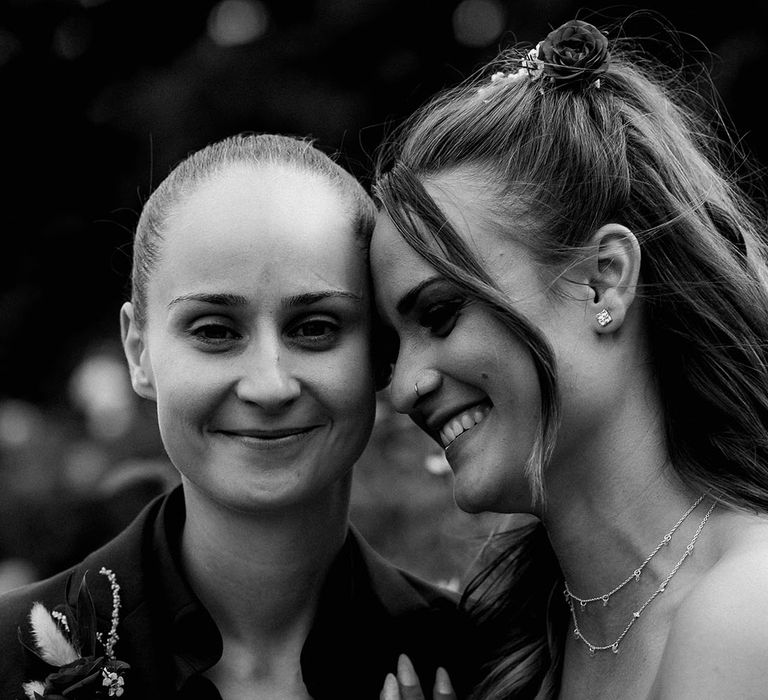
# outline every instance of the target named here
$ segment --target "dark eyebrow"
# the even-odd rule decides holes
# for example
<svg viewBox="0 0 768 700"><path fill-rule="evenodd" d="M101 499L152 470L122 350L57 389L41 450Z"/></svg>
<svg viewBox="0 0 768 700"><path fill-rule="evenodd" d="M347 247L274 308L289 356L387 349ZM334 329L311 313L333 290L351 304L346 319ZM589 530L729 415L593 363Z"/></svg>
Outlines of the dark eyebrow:
<svg viewBox="0 0 768 700"><path fill-rule="evenodd" d="M168 304L169 309L173 305L186 301L192 301L227 307L246 306L250 302L245 296L223 293L195 293L178 296ZM362 297L354 293L341 290L325 290L316 292L309 292L288 297L285 301L285 305L289 307L305 306L314 304L329 298L347 298L356 301L362 301Z"/></svg>
<svg viewBox="0 0 768 700"><path fill-rule="evenodd" d="M339 298L350 299L359 302L363 300L361 296L348 291L338 290L324 290L326 291L311 292L295 295L287 298L285 301L286 306L290 307L305 306L310 305L332 298Z"/></svg>
<svg viewBox="0 0 768 700"><path fill-rule="evenodd" d="M438 282L442 282L444 278L440 276L434 276L423 281L407 292L396 305L396 309L399 314L404 316L411 312L417 301L420 294L428 287Z"/></svg>
<svg viewBox="0 0 768 700"><path fill-rule="evenodd" d="M193 301L206 303L214 305L231 307L247 305L248 301L245 297L238 295L223 293L194 293L182 295L173 299L168 305L169 308L174 305L186 301Z"/></svg>

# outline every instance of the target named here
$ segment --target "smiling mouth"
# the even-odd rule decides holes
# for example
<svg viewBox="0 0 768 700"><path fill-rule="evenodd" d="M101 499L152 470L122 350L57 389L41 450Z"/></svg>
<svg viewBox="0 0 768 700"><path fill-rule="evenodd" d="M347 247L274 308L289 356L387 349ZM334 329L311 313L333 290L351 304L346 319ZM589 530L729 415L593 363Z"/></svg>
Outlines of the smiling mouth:
<svg viewBox="0 0 768 700"><path fill-rule="evenodd" d="M270 443L289 442L302 437L313 431L318 426L308 426L299 428L290 428L274 430L257 430L253 429L239 430L217 430L218 433L227 437L243 440L247 442L260 443Z"/></svg>
<svg viewBox="0 0 768 700"><path fill-rule="evenodd" d="M465 410L448 420L439 433L440 440L444 449L448 447L454 440L464 433L469 431L484 420L491 411L491 404L484 402Z"/></svg>

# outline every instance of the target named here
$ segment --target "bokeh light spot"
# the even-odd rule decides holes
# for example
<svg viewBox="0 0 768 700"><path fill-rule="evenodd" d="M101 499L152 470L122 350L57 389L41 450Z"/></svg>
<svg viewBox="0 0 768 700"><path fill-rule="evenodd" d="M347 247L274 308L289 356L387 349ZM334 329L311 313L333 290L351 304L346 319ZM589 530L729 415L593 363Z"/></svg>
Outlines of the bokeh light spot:
<svg viewBox="0 0 768 700"><path fill-rule="evenodd" d="M90 21L80 18L69 18L61 23L56 29L53 36L53 50L56 55L66 60L74 60L85 54L92 42L93 29Z"/></svg>
<svg viewBox="0 0 768 700"><path fill-rule="evenodd" d="M7 30L0 28L0 66L1 66L9 62L14 56L20 52L21 48L21 43L18 38L17 38Z"/></svg>
<svg viewBox="0 0 768 700"><path fill-rule="evenodd" d="M22 447L38 436L41 419L37 409L33 404L19 400L7 400L0 403L0 447L7 448Z"/></svg>
<svg viewBox="0 0 768 700"><path fill-rule="evenodd" d="M459 43L470 48L480 48L488 46L502 34L505 24L505 12L498 0L464 0L456 8L452 17L454 36Z"/></svg>
<svg viewBox="0 0 768 700"><path fill-rule="evenodd" d="M106 353L88 355L71 375L69 389L72 402L85 416L89 433L97 439L109 440L120 437L130 429L135 413L134 397L128 378L128 373L121 358Z"/></svg>
<svg viewBox="0 0 768 700"><path fill-rule="evenodd" d="M208 34L212 41L220 46L228 47L246 44L258 39L266 33L269 23L269 13L264 3L259 0L224 0L213 7L208 17Z"/></svg>
<svg viewBox="0 0 768 700"><path fill-rule="evenodd" d="M428 472L435 475L441 475L450 473L451 469L443 452L436 454L430 454L426 456L424 465Z"/></svg>

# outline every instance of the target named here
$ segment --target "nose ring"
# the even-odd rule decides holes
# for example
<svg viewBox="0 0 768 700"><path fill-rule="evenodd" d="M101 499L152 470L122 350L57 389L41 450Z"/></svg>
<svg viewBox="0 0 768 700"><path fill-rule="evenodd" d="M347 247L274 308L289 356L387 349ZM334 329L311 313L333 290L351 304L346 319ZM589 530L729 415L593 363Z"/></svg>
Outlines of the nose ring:
<svg viewBox="0 0 768 700"><path fill-rule="evenodd" d="M418 386L418 382L417 381L414 385L414 390L417 397L418 398L420 398L419 390Z"/></svg>

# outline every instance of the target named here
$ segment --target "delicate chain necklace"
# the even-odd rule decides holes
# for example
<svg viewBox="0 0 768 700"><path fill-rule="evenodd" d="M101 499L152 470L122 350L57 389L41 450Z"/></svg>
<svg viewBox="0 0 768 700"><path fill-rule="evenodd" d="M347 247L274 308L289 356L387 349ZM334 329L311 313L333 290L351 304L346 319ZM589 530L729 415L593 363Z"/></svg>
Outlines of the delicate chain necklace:
<svg viewBox="0 0 768 700"><path fill-rule="evenodd" d="M580 603L583 608L587 602L605 601L604 595L589 599L583 599L585 603L581 604L582 599L576 598L570 592L566 582L564 594L569 606L574 626L574 636L586 645L590 656L594 656L596 651L606 651L611 650L614 654L618 653L620 644L635 622L658 595L664 592L669 582L685 561L692 553L696 542L702 530L714 509L717 502L713 502L695 532L685 551L673 568L651 595L633 614L629 622L613 643L602 645L594 644L584 637L578 625L574 604L574 600ZM644 567L661 546L667 543L666 538L671 535L702 500L702 495L686 513L643 564L634 574L607 595L609 597L614 593L629 582L633 577L639 580L639 576L635 577L635 573Z"/></svg>
<svg viewBox="0 0 768 700"><path fill-rule="evenodd" d="M703 494L694 502L642 563L638 568L623 581L607 593L595 597L582 599L575 595L570 589L566 581L565 584L565 595L567 602L575 601L584 609L587 604L602 601L604 608L608 604L610 597L627 585L633 578L638 582L645 567L663 546L667 545L671 540L672 536L703 499Z"/></svg>

